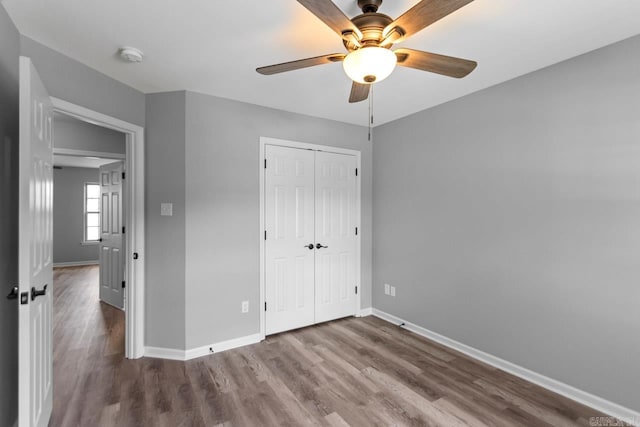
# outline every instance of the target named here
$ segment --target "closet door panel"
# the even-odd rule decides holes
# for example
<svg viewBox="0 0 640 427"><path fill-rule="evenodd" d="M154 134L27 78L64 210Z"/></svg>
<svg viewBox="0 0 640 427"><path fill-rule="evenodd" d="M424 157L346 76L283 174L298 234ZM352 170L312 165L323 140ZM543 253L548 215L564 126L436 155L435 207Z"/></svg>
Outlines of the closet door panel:
<svg viewBox="0 0 640 427"><path fill-rule="evenodd" d="M357 208L356 201L356 156L324 152L316 152L315 165L315 188L316 200L315 229L316 243L321 246L316 249L315 264L315 323L327 321L355 314L356 304L355 298L357 241L355 233Z"/></svg>
<svg viewBox="0 0 640 427"><path fill-rule="evenodd" d="M309 245L314 243L314 151L267 145L265 149L266 157L265 182L265 222L266 226L265 259L266 287L265 291L266 311L266 334L272 334L313 324L315 320L314 289L314 249L309 249Z"/></svg>

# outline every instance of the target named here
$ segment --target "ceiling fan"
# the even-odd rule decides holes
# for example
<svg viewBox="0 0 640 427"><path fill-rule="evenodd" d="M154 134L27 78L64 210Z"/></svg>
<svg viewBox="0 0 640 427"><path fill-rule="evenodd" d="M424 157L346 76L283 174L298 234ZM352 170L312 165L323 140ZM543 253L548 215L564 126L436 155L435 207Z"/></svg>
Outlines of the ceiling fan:
<svg viewBox="0 0 640 427"><path fill-rule="evenodd" d="M257 68L258 73L268 75L329 63L342 62L345 72L353 80L349 103L359 102L368 99L371 84L378 82L389 76L397 65L408 67L456 78L463 78L476 68L477 63L473 61L416 50L405 48L390 51L391 45L402 41L474 0L422 0L395 20L386 15L377 12L383 0L358 0L358 5L363 13L350 20L331 0L296 0L333 30L341 37L348 53L336 53Z"/></svg>

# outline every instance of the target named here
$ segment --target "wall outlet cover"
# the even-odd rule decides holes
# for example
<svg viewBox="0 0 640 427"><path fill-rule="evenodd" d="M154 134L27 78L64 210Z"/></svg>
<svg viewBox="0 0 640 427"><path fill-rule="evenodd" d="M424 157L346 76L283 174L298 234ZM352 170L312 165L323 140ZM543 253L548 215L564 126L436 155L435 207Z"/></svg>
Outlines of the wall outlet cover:
<svg viewBox="0 0 640 427"><path fill-rule="evenodd" d="M241 307L242 314L243 313L248 313L249 309L249 301L243 301Z"/></svg>

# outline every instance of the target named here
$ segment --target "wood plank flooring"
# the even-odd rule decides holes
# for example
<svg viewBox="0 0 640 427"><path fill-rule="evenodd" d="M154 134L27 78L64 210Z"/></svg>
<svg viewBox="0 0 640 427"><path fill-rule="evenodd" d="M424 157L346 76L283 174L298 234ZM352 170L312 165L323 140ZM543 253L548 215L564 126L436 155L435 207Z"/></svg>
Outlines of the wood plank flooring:
<svg viewBox="0 0 640 427"><path fill-rule="evenodd" d="M589 426L589 417L602 415L591 409L467 357L374 317L350 318L273 336L258 344L184 362L145 358L134 360L124 360L124 313L98 301L98 268L92 266L55 269L54 277L54 408L50 426L385 426Z"/></svg>

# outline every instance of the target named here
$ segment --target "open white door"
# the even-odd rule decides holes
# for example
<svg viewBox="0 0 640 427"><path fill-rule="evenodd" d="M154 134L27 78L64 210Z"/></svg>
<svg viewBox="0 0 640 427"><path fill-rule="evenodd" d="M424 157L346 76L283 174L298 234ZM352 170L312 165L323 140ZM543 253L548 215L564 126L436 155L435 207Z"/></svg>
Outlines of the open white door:
<svg viewBox="0 0 640 427"><path fill-rule="evenodd" d="M52 122L53 107L48 94L29 58L20 57L20 120L19 183L19 287L20 294L19 323L19 427L39 427L48 425L52 409L52 281L53 277L52 260L53 187L52 148Z"/></svg>
<svg viewBox="0 0 640 427"><path fill-rule="evenodd" d="M357 239L355 230L356 224L356 156L325 152L316 152L315 166L316 170L315 189L315 233L317 248L315 262L315 322L318 323L353 315L356 310L356 277Z"/></svg>
<svg viewBox="0 0 640 427"><path fill-rule="evenodd" d="M124 308L124 283L123 233L124 229L123 218L123 209L122 184L123 162L116 162L101 166L99 170L101 195L100 200L100 217L100 250L99 254L100 270L100 288L99 292L100 300L120 309Z"/></svg>

